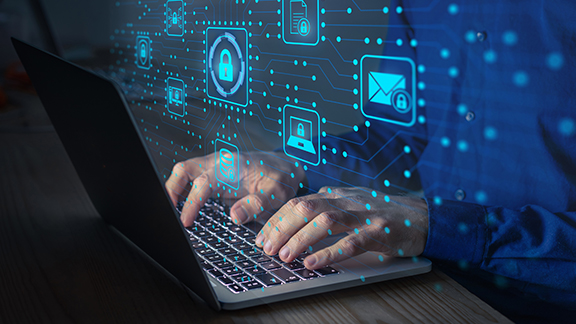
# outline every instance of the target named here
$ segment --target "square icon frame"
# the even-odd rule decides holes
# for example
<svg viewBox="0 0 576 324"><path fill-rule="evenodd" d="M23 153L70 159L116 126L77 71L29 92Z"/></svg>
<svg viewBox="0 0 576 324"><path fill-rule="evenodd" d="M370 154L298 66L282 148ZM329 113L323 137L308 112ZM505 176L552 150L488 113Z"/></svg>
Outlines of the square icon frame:
<svg viewBox="0 0 576 324"><path fill-rule="evenodd" d="M166 22L166 34L167 36L176 37L181 37L184 35L185 31L185 5L183 0L168 0L166 3L166 10L164 14L165 14ZM179 3L182 9L182 32L179 34L171 34L169 30L168 23L168 14L167 16L168 7L170 3Z"/></svg>
<svg viewBox="0 0 576 324"><path fill-rule="evenodd" d="M214 169L216 178L219 182L224 184L237 191L240 187L240 179L239 174L240 176L241 166L239 160L240 154L239 150L237 146L233 144L220 139L216 139L214 144L215 146L215 157L214 155L215 163L215 167ZM221 146L222 145L227 146L230 150L230 148L235 150L237 162L234 167L237 171L237 180L235 181L235 185L230 182L229 179L221 179L221 174L219 177L219 168L221 167L218 161L220 155L219 150L219 142ZM230 151L233 153L235 152Z"/></svg>
<svg viewBox="0 0 576 324"><path fill-rule="evenodd" d="M151 46L152 42L149 36L138 36L136 39L136 64L138 68L146 70L150 70L152 65L151 61L152 57L151 53L152 51ZM147 56L148 58L147 60L148 64L144 65L140 62L139 57L139 52L140 45L142 41L143 41L147 42L148 52Z"/></svg>
<svg viewBox="0 0 576 324"><path fill-rule="evenodd" d="M361 58L360 65L361 74L360 83L360 89L361 99L360 104L362 113L366 118L373 119L405 127L411 127L415 125L417 117L417 104L416 71L416 65L412 59L405 57L398 57L375 55L365 55ZM364 100L367 87L364 81L366 72L364 68L364 61L367 59L371 59L395 61L404 62L410 64L411 68L411 72L412 104L411 110L412 110L411 120L409 122L405 122L371 115L365 111L365 105L368 103Z"/></svg>
<svg viewBox="0 0 576 324"><path fill-rule="evenodd" d="M169 77L166 82L166 91L167 95L166 97L167 103L166 107L169 113L180 117L184 117L186 113L186 85L183 80L171 77ZM172 106L170 100L170 85L171 81L173 83L180 83L182 86L182 114L175 112L172 108L171 110Z"/></svg>
<svg viewBox="0 0 576 324"><path fill-rule="evenodd" d="M206 95L211 99L220 101L224 102L241 107L247 107L249 102L249 88L248 81L249 79L248 74L249 70L248 49L248 33L246 28L224 27L208 27L206 30L206 63L205 67L206 71L205 75L207 84L206 89L207 87ZM243 55L245 62L245 68L244 66L246 72L244 77L245 97L245 101L239 102L241 101L228 100L219 95L211 94L209 82L213 82L210 79L209 56L211 44L210 45L209 38L211 30L234 31L243 32L246 41L242 44L238 43L238 46L244 51Z"/></svg>
<svg viewBox="0 0 576 324"><path fill-rule="evenodd" d="M316 35L314 42L303 42L291 41L287 40L285 35L288 27L285 22L286 12L286 7L285 3L288 2L289 4L293 0L282 0L282 38L284 43L292 45L315 46L319 44L320 38L319 32L320 28L320 9L319 0L309 0L309 2L315 1L316 5L316 22L315 27L316 31L315 35Z"/></svg>
<svg viewBox="0 0 576 324"><path fill-rule="evenodd" d="M284 153L288 156L311 165L316 166L320 165L320 154L321 150L320 143L320 117L317 111L296 106L287 104L283 108L283 123L284 127L283 136L283 147ZM312 142L316 136L316 153L315 155L317 159L313 161L297 155L288 153L287 146L288 141L287 134L291 134L290 123L287 117L292 117L305 118L300 115L287 115L286 111L290 110L298 110L303 112L303 114L314 115L316 118L317 131L311 134ZM315 126L312 124L312 128ZM311 122L313 120L308 120ZM290 130L289 132L286 130Z"/></svg>

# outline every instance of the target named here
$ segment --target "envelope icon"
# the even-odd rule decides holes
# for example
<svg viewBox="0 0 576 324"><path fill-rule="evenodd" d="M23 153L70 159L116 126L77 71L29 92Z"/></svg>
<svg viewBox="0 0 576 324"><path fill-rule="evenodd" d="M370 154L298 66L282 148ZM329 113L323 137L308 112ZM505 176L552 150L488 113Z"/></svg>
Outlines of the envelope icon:
<svg viewBox="0 0 576 324"><path fill-rule="evenodd" d="M386 105L392 105L392 96L395 90L406 90L406 77L402 75L393 74L377 72L369 72L369 101L374 103Z"/></svg>

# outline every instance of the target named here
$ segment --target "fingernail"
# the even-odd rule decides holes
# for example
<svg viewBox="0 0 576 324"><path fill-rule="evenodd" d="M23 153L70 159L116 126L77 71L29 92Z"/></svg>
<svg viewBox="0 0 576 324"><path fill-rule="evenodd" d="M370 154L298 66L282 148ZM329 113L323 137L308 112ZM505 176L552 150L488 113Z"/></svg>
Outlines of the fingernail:
<svg viewBox="0 0 576 324"><path fill-rule="evenodd" d="M288 247L284 247L280 250L279 255L279 257L283 260L287 260L290 255L290 251Z"/></svg>
<svg viewBox="0 0 576 324"><path fill-rule="evenodd" d="M263 234L259 233L257 237L255 242L257 246L262 246L262 245L264 238Z"/></svg>
<svg viewBox="0 0 576 324"><path fill-rule="evenodd" d="M311 268L315 266L317 262L317 257L315 255L311 255L313 256L310 256L305 259L305 263L309 264L308 265L307 268Z"/></svg>
<svg viewBox="0 0 576 324"><path fill-rule="evenodd" d="M238 211L234 214L236 214L236 219L242 224L248 221L248 216L243 212L238 212Z"/></svg>
<svg viewBox="0 0 576 324"><path fill-rule="evenodd" d="M272 247L272 243L269 239L264 245L264 250L267 254L271 254L269 253Z"/></svg>

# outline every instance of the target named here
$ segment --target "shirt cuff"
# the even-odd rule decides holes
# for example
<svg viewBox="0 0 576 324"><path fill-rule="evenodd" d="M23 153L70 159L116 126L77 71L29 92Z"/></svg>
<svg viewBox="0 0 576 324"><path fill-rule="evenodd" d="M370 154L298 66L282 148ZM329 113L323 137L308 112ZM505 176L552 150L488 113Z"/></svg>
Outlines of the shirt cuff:
<svg viewBox="0 0 576 324"><path fill-rule="evenodd" d="M476 266L481 263L484 255L486 240L486 233L487 229L485 220L487 212L485 208L479 205L453 201L443 201L439 204L434 202L434 199L426 198L429 208L429 228L427 241L423 256L430 258L467 264L471 266Z"/></svg>

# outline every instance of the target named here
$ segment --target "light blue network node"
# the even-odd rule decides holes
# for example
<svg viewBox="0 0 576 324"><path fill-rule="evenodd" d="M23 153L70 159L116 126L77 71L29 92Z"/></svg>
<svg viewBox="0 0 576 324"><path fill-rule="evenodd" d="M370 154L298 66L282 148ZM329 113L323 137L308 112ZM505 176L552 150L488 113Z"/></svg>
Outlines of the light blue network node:
<svg viewBox="0 0 576 324"><path fill-rule="evenodd" d="M135 45L136 53L135 52L136 60L136 64L139 68L147 70L151 69L151 44L152 42L148 36L138 36L136 39L136 47Z"/></svg>
<svg viewBox="0 0 576 324"><path fill-rule="evenodd" d="M314 46L319 43L319 32L320 28L319 9L319 0L282 0L282 39L286 44L299 45Z"/></svg>
<svg viewBox="0 0 576 324"><path fill-rule="evenodd" d="M207 94L209 98L244 107L248 106L248 64L247 60L248 44L248 35L247 30L243 28L209 27L206 31L206 68Z"/></svg>
<svg viewBox="0 0 576 324"><path fill-rule="evenodd" d="M166 34L169 36L176 36L180 37L184 35L185 15L184 8L184 4L183 0L168 0L166 4Z"/></svg>
<svg viewBox="0 0 576 324"><path fill-rule="evenodd" d="M408 58L370 55L366 55L362 57L360 64L361 70L361 108L362 112L365 117L402 126L411 127L416 123L417 108L416 79L416 66L412 60Z"/></svg>
<svg viewBox="0 0 576 324"><path fill-rule="evenodd" d="M186 96L186 91L184 82L182 80L171 77L167 79L167 108L169 112L182 118L185 114Z"/></svg>
<svg viewBox="0 0 576 324"><path fill-rule="evenodd" d="M215 174L218 181L236 190L238 190L240 186L240 175L239 150L237 146L219 139L215 140Z"/></svg>
<svg viewBox="0 0 576 324"><path fill-rule="evenodd" d="M291 105L285 105L283 111L283 123L284 127L283 140L283 147L286 155L299 160L316 166L320 164L320 115L315 111Z"/></svg>

